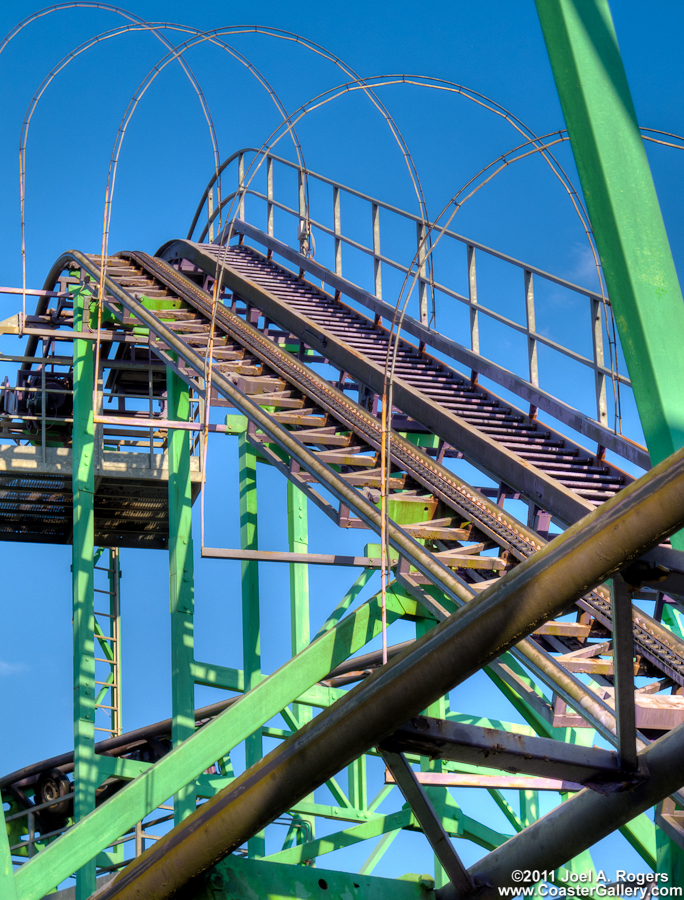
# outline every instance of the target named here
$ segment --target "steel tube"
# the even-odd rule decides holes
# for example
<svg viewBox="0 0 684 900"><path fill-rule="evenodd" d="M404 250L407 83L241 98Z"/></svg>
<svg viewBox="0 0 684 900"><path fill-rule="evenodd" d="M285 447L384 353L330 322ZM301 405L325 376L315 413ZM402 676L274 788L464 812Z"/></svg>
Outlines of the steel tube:
<svg viewBox="0 0 684 900"><path fill-rule="evenodd" d="M684 450L680 450L501 579L499 583L463 607L374 674L217 794L119 875L98 896L98 900L163 900L224 857L325 781L430 704L525 637L631 560L677 529L684 523ZM684 782L684 758L670 770L676 777L662 776L656 751L656 775L648 795L648 806ZM578 852L568 841L558 865ZM617 825L612 813L604 822L605 834ZM582 828L580 841L592 832ZM670 735L662 740L674 746Z"/></svg>
<svg viewBox="0 0 684 900"><path fill-rule="evenodd" d="M230 380L217 371L213 374L213 382L218 392L225 396L236 408L254 422L272 440L279 445L306 470L320 479L337 499L348 505L378 535L381 531L380 511L349 485L328 465L322 462L286 429L279 425L252 400L237 389ZM458 603L469 600L471 592L464 583L445 566L434 558L423 546L390 521L387 528L389 543L404 556L449 597ZM172 350L202 377L204 370L204 359L186 345L168 328L110 279L106 278L108 292L119 300ZM79 251L67 251L53 265L50 277L56 276L71 258L96 279L100 277L99 267Z"/></svg>
<svg viewBox="0 0 684 900"><path fill-rule="evenodd" d="M613 651L616 717L619 755L622 766L634 768L637 763L635 698L634 697L634 640L631 611L632 605L632 592L622 576L617 576L613 579L612 592L613 622Z"/></svg>
<svg viewBox="0 0 684 900"><path fill-rule="evenodd" d="M173 719L169 718L97 743L94 748L96 755L120 756L129 751L133 746L153 737L170 735ZM36 779L43 771L53 768L59 768L66 773L73 769L73 750L32 764L0 778L0 789L22 782L28 784L28 779ZM236 701L238 697L232 697L211 705L195 710L195 722L199 723L218 714Z"/></svg>
<svg viewBox="0 0 684 900"><path fill-rule="evenodd" d="M625 773L620 769L617 752L599 748L568 744L549 738L535 737L484 727L420 716L398 729L380 748L396 752L412 753L440 760L448 760L503 770L513 774L521 774L584 783L613 785L624 780L634 781L633 773Z"/></svg>
<svg viewBox="0 0 684 900"><path fill-rule="evenodd" d="M493 900L500 897L499 888L506 886L529 886L533 881L512 881L513 870L552 870L568 861L684 784L684 723L656 741L639 755L639 761L647 766L651 777L631 791L606 795L600 795L586 788L515 836L470 868L469 873L475 882L477 900ZM449 884L436 893L438 900L462 900L471 895L458 892Z"/></svg>

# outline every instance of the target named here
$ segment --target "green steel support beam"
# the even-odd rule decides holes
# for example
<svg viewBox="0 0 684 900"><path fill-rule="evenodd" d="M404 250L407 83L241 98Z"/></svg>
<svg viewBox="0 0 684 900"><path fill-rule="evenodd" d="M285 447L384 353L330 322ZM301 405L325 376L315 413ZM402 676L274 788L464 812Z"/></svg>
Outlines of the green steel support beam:
<svg viewBox="0 0 684 900"><path fill-rule="evenodd" d="M676 885L680 886L684 885L684 851L670 838L660 828L656 828L657 862L657 871L668 876L670 885Z"/></svg>
<svg viewBox="0 0 684 900"><path fill-rule="evenodd" d="M412 823L418 825L410 809L403 809L391 814L378 816L368 821L317 839L270 855L266 857L267 861L295 864L301 863L362 841L374 838L397 829L406 827Z"/></svg>
<svg viewBox="0 0 684 900"><path fill-rule="evenodd" d="M97 768L94 749L95 693L94 624L94 501L95 451L93 412L94 366L93 341L75 340L73 346L73 433L72 456L73 520L72 562L74 718L74 818L78 823L94 809L97 784ZM94 853L77 872L76 900L85 900L95 889L96 871ZM91 293L81 290L74 293L74 330L81 331L90 324Z"/></svg>
<svg viewBox="0 0 684 900"><path fill-rule="evenodd" d="M315 640L328 630L336 625L356 599L359 594L373 575L375 570L371 568L365 568L359 575L349 590L341 600L319 630L314 639Z"/></svg>
<svg viewBox="0 0 684 900"><path fill-rule="evenodd" d="M18 895L15 880L8 836L7 826L3 812L0 824L0 896L6 900L18 900Z"/></svg>
<svg viewBox="0 0 684 900"><path fill-rule="evenodd" d="M496 789L488 789L488 792L508 821L514 828L518 832L522 831L524 827L520 818L515 812L511 804L505 798L500 790Z"/></svg>
<svg viewBox="0 0 684 900"><path fill-rule="evenodd" d="M168 491L169 507L169 575L172 651L172 741L175 748L195 731L194 703L194 682L192 668L194 660L194 583L189 432L180 429L168 431L168 452L169 474ZM167 389L169 420L188 421L190 408L188 387L173 371L167 370ZM179 790L174 799L174 820L176 825L193 812L196 804L195 786L191 783Z"/></svg>
<svg viewBox="0 0 684 900"><path fill-rule="evenodd" d="M657 866L657 834L663 834L648 817L645 813L643 813L620 828L620 832L646 863L650 867L655 870Z"/></svg>
<svg viewBox="0 0 684 900"><path fill-rule="evenodd" d="M446 717L446 706L444 698L440 698L428 706L424 712L426 716L442 719ZM431 787L424 790L434 805L444 805L447 801L448 792L447 788ZM434 870L435 888L437 889L448 883L449 879L437 856L434 854ZM444 766L441 760L432 760L428 757L421 757L420 770L424 772L444 772ZM436 625L437 621L431 618L423 618L416 621L416 638L419 639Z"/></svg>
<svg viewBox="0 0 684 900"><path fill-rule="evenodd" d="M607 0L536 0L536 5L600 257L647 444L654 465L684 445L684 403L682 389L684 382L684 303L619 49Z"/></svg>
<svg viewBox="0 0 684 900"><path fill-rule="evenodd" d="M299 563L291 563L289 567L290 571L291 646L293 658L310 643L309 599L309 580L308 565ZM288 523L288 544L290 552L308 553L308 521L307 498L293 483L287 482ZM299 728L311 718L311 709L294 704L293 709L294 716Z"/></svg>
<svg viewBox="0 0 684 900"><path fill-rule="evenodd" d="M40 900L45 893L118 837L243 740L259 726L267 721L381 632L381 603L376 595L361 606L274 674L264 680L230 707L130 783L23 866L15 875L21 900ZM416 615L417 603L394 595L391 590L388 594L388 623L405 615Z"/></svg>
<svg viewBox="0 0 684 900"><path fill-rule="evenodd" d="M309 570L306 564L291 563L289 567L290 576L291 649L293 658L308 646L311 640L310 621ZM288 544L290 552L308 553L308 499L295 485L287 481L288 532ZM297 730L311 720L313 713L311 706L296 703L292 704L293 730ZM315 834L315 815L298 817L308 828L311 840ZM310 793L304 800L314 803L314 794ZM298 841L301 835L301 830L297 830Z"/></svg>
<svg viewBox="0 0 684 900"><path fill-rule="evenodd" d="M360 757L348 767L348 793L351 804L355 809L364 810L367 808L367 772L366 755Z"/></svg>
<svg viewBox="0 0 684 900"><path fill-rule="evenodd" d="M535 790L519 790L520 819L524 827L526 827L539 818L539 792Z"/></svg>
<svg viewBox="0 0 684 900"><path fill-rule="evenodd" d="M373 871L402 829L397 830L383 834L368 857L359 870L359 875L369 875Z"/></svg>
<svg viewBox="0 0 684 900"><path fill-rule="evenodd" d="M245 691L249 691L261 681L260 616L258 561L243 561L241 565L242 607L243 662ZM256 452L247 439L247 435L244 431L238 436L239 456L239 499L241 550L258 550L257 515L257 487ZM248 768L263 758L263 742L261 730L257 729L245 740L245 761ZM265 836L263 832L248 840L249 857L258 858L265 856Z"/></svg>
<svg viewBox="0 0 684 900"><path fill-rule="evenodd" d="M319 900L327 897L351 900L434 900L430 879L426 876L405 876L399 879L372 877L366 874L355 875L343 872L305 867L294 867L284 864L257 861L231 856L216 866L202 878L203 886L197 889L194 900L244 900L257 897L261 900L290 900L304 897Z"/></svg>

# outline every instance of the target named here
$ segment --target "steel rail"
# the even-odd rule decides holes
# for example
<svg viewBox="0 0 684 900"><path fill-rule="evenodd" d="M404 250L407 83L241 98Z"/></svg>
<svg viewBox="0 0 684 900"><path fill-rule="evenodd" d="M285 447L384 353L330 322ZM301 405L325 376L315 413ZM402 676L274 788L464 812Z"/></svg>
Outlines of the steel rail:
<svg viewBox="0 0 684 900"><path fill-rule="evenodd" d="M373 341L384 350L389 335L385 328L307 282L303 284L293 274L250 248L232 248L229 259L222 259L223 284L262 311L267 318L302 339L345 372L379 394L382 390L384 371L378 360L367 358L363 341ZM506 447L506 441L516 441L514 432L497 438L489 435L479 425L493 425L497 422L473 422L468 419L477 409L453 392L464 377L438 359L402 341L402 353L417 352L423 364L442 367L440 374L447 382L447 396L431 396L432 386L411 372L396 381L395 393L397 405L458 449L466 453L475 465L516 488L567 523L575 520L594 507L585 497L586 506L577 505L578 493L563 489L562 474L546 475L543 463L535 463L533 471ZM215 274L216 261L212 249L180 242L171 242L162 248L165 257L186 259L208 273ZM649 455L638 445L618 438L609 430L593 429L589 418L586 423L594 438L646 468L650 467ZM539 429L549 431L551 440L565 442L566 449L584 455L588 463L592 453L544 423ZM551 413L582 430L582 415L555 403ZM505 402L488 390L486 402L502 405L505 412L524 421L529 415ZM442 349L452 356L459 345L442 338ZM603 461L615 480L631 478ZM546 488L542 498L534 490L537 475ZM376 315L386 315L386 304L374 304ZM456 402L460 400L461 408L450 410L448 401ZM345 286L331 276L331 280L346 293ZM535 449L530 446L517 446L522 452ZM316 274L323 279L328 270L320 270ZM528 423L531 430L537 428L537 421ZM361 345L354 332L360 328ZM421 344L430 339L421 334ZM341 323L348 329L339 334ZM516 386L508 382L505 387L512 389ZM529 437L518 440L524 445Z"/></svg>
<svg viewBox="0 0 684 900"><path fill-rule="evenodd" d="M620 383L631 387L631 380L626 376L613 372L604 365L598 365L593 360L554 341L546 336L527 327L485 306L481 303L473 301L435 280L429 282L434 289L470 308L542 344L591 369L609 377L615 377ZM233 234L243 234L254 239L283 256L299 263L302 259L301 267L313 274L322 269L326 280L329 275L335 280L328 282L335 287L341 286L344 293L349 294L349 288L353 284L333 273L314 261L297 253L294 249L238 218L233 224L232 229ZM404 274L412 274L412 269L373 252L357 242L347 239L347 243L354 248L361 250ZM439 336L435 331L412 319L433 340ZM336 236L335 232L312 219L311 223L330 236ZM378 305L386 308L390 320L395 312L395 308L380 300ZM291 209L273 200L272 205L293 213ZM361 298L364 294L377 302L377 298L357 287ZM262 199L267 199L264 195L254 191L249 191L252 195ZM605 429L615 437L616 432ZM476 358L480 355L470 351ZM290 253L282 252L287 249ZM404 322L408 321L405 315ZM403 331L408 329L402 326Z"/></svg>
<svg viewBox="0 0 684 900"><path fill-rule="evenodd" d="M433 289L484 315L594 371L609 377L626 386L632 386L629 377L611 370L588 357L561 344L538 332L534 331L494 310L474 301L432 278L426 281ZM258 229L239 219L233 219L216 240L220 245L231 235L242 233L259 241L287 258L293 255L300 256L303 261L301 267L312 273L323 267L274 238L264 234ZM411 275L414 270L366 247L358 241L340 236L338 232L309 217L309 224L329 236L343 241L346 245L371 257L378 263L383 263L406 275ZM244 193L266 202L294 216L295 210L256 190L246 189ZM219 204L212 219L235 196L235 192ZM426 325L421 325L426 333L434 338L435 332ZM197 243L201 244L206 236L207 228L200 235ZM277 244L289 250L289 255L276 248ZM620 438L616 432L606 428L607 434ZM341 276L333 276L335 280L344 281ZM470 351L476 359L479 354ZM394 309L385 304L393 313ZM605 427L596 422L599 428Z"/></svg>
<svg viewBox="0 0 684 900"><path fill-rule="evenodd" d="M650 468L650 458L645 448L602 425L594 419L499 365L431 329L410 317L405 315L403 329L421 342L518 395L584 436L613 451L644 469ZM351 299L365 306L374 313L391 321L394 314L393 307L313 261L304 257L288 246L238 219L234 226L235 232L250 237ZM209 274L215 272L216 264L212 247L185 241L174 240L162 245L157 255L170 260L176 253L193 262ZM610 370L599 366L598 370L602 375L610 376ZM537 340L537 335L525 332L529 336ZM543 343L553 344L540 337ZM485 311L477 304L478 311ZM289 275L293 274L283 269Z"/></svg>
<svg viewBox="0 0 684 900"><path fill-rule="evenodd" d="M564 522L574 522L592 510L594 505L543 472L510 452L498 442L465 419L465 413L456 413L441 406L401 377L396 376L394 382L395 403L403 411L464 453L476 465L521 491L542 507L551 511ZM334 361L336 365L381 395L384 381L383 367L334 334L331 330L285 305L274 293L223 261L221 266L224 285L261 310L266 316L304 339L308 345ZM195 248L195 259L203 253ZM346 399L345 404L351 408L351 402ZM227 313L220 311L224 321ZM274 343L263 338L272 347Z"/></svg>
<svg viewBox="0 0 684 900"><path fill-rule="evenodd" d="M450 230L445 230L445 235L503 261L530 272L552 282L589 298L602 301L601 294L581 286L506 254ZM421 217L335 181L314 171L306 169L304 174L370 203L377 205L379 208L406 218L417 224L426 224L426 227L431 227L432 223L425 223ZM215 181L215 176L212 176L188 233L187 241L190 241L206 198L206 194ZM225 168L241 154L250 152L261 153L263 149L246 147L230 156L220 167L219 173L223 172ZM268 157L298 171L298 164L269 152ZM344 235L337 235L341 240L345 240Z"/></svg>
<svg viewBox="0 0 684 900"><path fill-rule="evenodd" d="M374 531L379 534L381 529L380 511L339 476L330 466L318 459L290 432L275 421L251 399L236 388L230 380L217 371L212 377L216 389L303 468L322 481L336 498L347 505ZM204 371L204 358L192 349L107 274L105 281L106 290L159 338L159 343L151 344L151 349L159 355L188 383L198 390L202 390L168 354L167 349L177 354L202 378ZM456 604L470 599L470 590L465 583L395 523L390 522L388 532L391 545L427 577ZM100 268L86 255L76 250L65 252L54 264L51 272L59 273L71 259L98 281L100 277ZM143 258L147 254L126 254ZM178 273L169 267L170 272L178 277ZM343 397L345 404L349 405L349 401Z"/></svg>
<svg viewBox="0 0 684 900"><path fill-rule="evenodd" d="M663 462L488 589L318 716L193 813L97 893L98 900L165 900L236 848L349 763L394 732L402 724L498 656L633 559L681 527L684 522L684 453L683 449ZM646 781L642 789L650 804L667 795L684 781L683 727L654 743L655 777ZM576 827L574 845L562 848L558 864L577 854L577 842L587 846L595 840L590 830ZM607 832L616 828L609 803L593 799L595 812ZM661 762L678 759L665 775ZM621 797L623 807L633 808L629 794ZM555 814L562 823L564 804ZM586 790L577 795L586 804Z"/></svg>
<svg viewBox="0 0 684 900"><path fill-rule="evenodd" d="M390 445L390 455L395 464L451 507L476 524L478 528L522 561L546 544L544 539L477 492L451 472L429 458L408 441L393 433ZM275 344L224 306L219 304L216 313L217 325L242 345L248 348L291 383L378 450L381 445L381 428L377 419ZM638 608L633 606L633 631L639 651L680 685L684 685L684 642ZM552 669L554 682L562 681L573 706L581 705L606 737L612 734L612 713L605 704L591 698L575 678L565 671L542 649L529 644L524 654L547 684ZM145 270L206 316L211 316L211 305L207 294L165 262L142 253L123 253L122 257L132 259ZM612 630L612 617L609 594L605 589L598 589L581 598L580 605ZM458 578L459 589L455 602L459 605L474 596L471 588ZM140 305L133 301L145 315L153 319L156 328L170 331ZM351 509L360 495L345 484L345 489L352 492ZM179 341L187 355L188 346Z"/></svg>
<svg viewBox="0 0 684 900"><path fill-rule="evenodd" d="M463 893L450 884L436 891L436 900L494 900L503 896L499 888L528 886L535 883L524 873L555 869L625 824L671 793L684 783L684 723L652 744L638 756L639 762L649 770L649 778L629 791L603 795L586 788L573 796L473 865L468 871L476 886L473 892ZM512 872L523 874L522 880L514 881Z"/></svg>
<svg viewBox="0 0 684 900"><path fill-rule="evenodd" d="M479 528L522 559L542 546L542 539L452 473L429 458L407 440L393 433L391 444L392 459L401 468L467 518L476 517ZM217 326L255 354L271 368L354 431L377 450L381 445L380 424L374 416L327 382L224 306L219 304L216 314ZM206 316L212 313L210 299L207 294L182 276L166 262L142 253L123 253L123 257L134 261Z"/></svg>

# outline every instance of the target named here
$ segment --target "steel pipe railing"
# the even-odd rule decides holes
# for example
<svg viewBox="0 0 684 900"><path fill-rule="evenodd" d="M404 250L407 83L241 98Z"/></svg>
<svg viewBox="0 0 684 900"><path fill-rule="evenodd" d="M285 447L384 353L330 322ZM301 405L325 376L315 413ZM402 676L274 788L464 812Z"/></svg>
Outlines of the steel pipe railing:
<svg viewBox="0 0 684 900"><path fill-rule="evenodd" d="M618 385L630 386L630 379L604 364L604 330L608 325L602 312L610 306L609 301L598 292L585 288L447 229L443 234L447 239L467 247L469 296L464 296L436 280L429 271L421 271L420 279L421 307L421 323L425 318L427 288L455 300L469 308L471 319L471 351L479 355L479 327L477 323L480 313L527 337L529 349L529 375L525 382L530 387L538 386L537 345L541 344L573 361L591 369L594 373L596 396L596 424L607 428L608 416L605 379L610 378ZM296 208L275 198L273 188L274 162L297 172L301 182L303 172L308 179L333 188L332 228L308 215L307 228L314 228L334 241L334 270L337 275L342 275L343 246L351 248L373 259L374 294L379 299L382 295L382 267L387 265L403 276L411 270L406 264L380 251L380 210L414 224L421 234L426 225L421 218L312 171L304 170L297 164L271 153L265 154L267 175L266 194L244 183L244 166L246 154L262 154L255 148L245 148L231 155L220 167L219 174L237 159L238 166L238 187L217 206L210 200L217 175L212 176L193 218L188 236L191 240L205 204L209 205L207 222L198 239L201 243L210 232L213 241L214 224L225 208L238 199L238 216L244 219L245 197L250 196L266 204L267 232L270 237L274 235L273 209L278 209L300 222L302 217L301 202ZM587 321L590 328L592 357L585 356L535 330L535 292L532 286L535 277L588 298L590 304ZM477 301L475 256L477 252L499 260L522 271L526 318L525 324L518 323ZM370 246L351 237L341 229L340 192L369 204L372 236ZM419 239L418 250L419 263L425 252Z"/></svg>

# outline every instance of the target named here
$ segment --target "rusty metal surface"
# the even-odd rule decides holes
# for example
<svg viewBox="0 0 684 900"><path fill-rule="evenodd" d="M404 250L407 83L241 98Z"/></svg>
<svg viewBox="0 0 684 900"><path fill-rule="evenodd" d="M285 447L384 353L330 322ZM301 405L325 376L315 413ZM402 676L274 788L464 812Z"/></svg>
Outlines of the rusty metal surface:
<svg viewBox="0 0 684 900"><path fill-rule="evenodd" d="M524 774L612 788L634 782L634 773L621 771L617 753L599 748L564 743L557 740L531 736L494 729L419 716L404 725L382 743L382 747L397 751L415 753L435 759L446 760L504 770L512 774Z"/></svg>
<svg viewBox="0 0 684 900"><path fill-rule="evenodd" d="M575 522L631 479L626 473L604 463L597 465L592 455L546 425L542 426L523 412L470 382L438 360L402 341L403 359L395 378L394 405L456 448L481 469L512 486L566 523ZM387 331L369 319L247 247L229 247L221 258L224 269L223 283L287 331L295 335L375 393L382 393ZM173 241L162 249L166 257L183 256L208 273L215 273L218 248Z"/></svg>
<svg viewBox="0 0 684 900"><path fill-rule="evenodd" d="M446 620L316 718L209 801L114 879L101 895L102 900L141 898L162 900L238 846L353 759L389 735L405 721L554 616L585 591L658 542L684 523L684 451L680 451L507 575L500 582ZM604 815L614 797L630 798L617 809L630 808L629 818L635 814L633 798L647 806L675 790L684 780L684 754L680 751L684 730L679 728L652 745L646 754L649 762L654 759L656 773L631 793L603 797L584 789L578 796L581 804L594 803L594 830L614 830L616 818ZM592 830L575 827L574 845L559 851L559 865L596 840ZM555 814L562 818L565 803ZM678 763L665 766L674 755Z"/></svg>
<svg viewBox="0 0 684 900"><path fill-rule="evenodd" d="M293 385L323 411L377 450L380 445L380 427L377 419L277 346L260 332L220 304L217 313L217 327L230 341L221 353L233 358L232 346L242 346L269 367L271 385L275 380L275 392L268 395L277 406L302 406L302 401L282 397L282 386ZM519 559L524 559L545 543L543 538L521 524L408 442L393 435L391 453L395 464L459 514L476 524L477 528ZM211 310L210 299L206 293L167 264L143 254L126 253L118 265L120 271L131 271L129 259L140 267L134 278L127 277L141 293L171 289L200 314L185 338L182 321L172 329L144 308L109 275L110 291L148 325L162 343L154 346L174 348L190 368L180 370L170 358L166 361L188 381L190 371L197 373L193 384L199 392L201 375L204 371L202 354ZM329 515L341 524L342 511L336 512L317 492L310 489L310 480L322 477L326 484L343 482L324 463L335 461L330 452L306 455L324 466L319 475L299 474L259 442L273 437L275 426L280 437L276 439L298 459L304 447L296 438L297 432L283 431L279 426L284 412L268 416L260 410L257 418L265 433L264 439L252 436L269 460ZM633 614L635 638L641 655L680 684L684 684L684 657L680 641L660 624L635 608ZM580 600L579 604L607 627L611 627L610 597L605 590L597 589ZM229 394L235 390L233 384L249 389L244 376L231 374L236 363L223 363L219 354L215 381L224 384ZM343 484L344 495L351 508L362 504L367 514L369 507L361 492L348 490L349 481ZM558 681L559 667L547 653L546 660L534 664L541 677L549 679L549 668L556 670L552 680ZM96 278L99 273L97 262L78 255ZM259 408L239 391L235 395L238 408L246 401L252 410ZM595 708L599 722L604 718L608 708L601 710ZM455 596L467 599L462 582ZM441 572L447 571L434 556L430 556ZM586 707L586 695L584 691L581 706ZM59 260L52 269L58 274Z"/></svg>
<svg viewBox="0 0 684 900"><path fill-rule="evenodd" d="M464 900L471 896L484 900L492 900L501 896L499 888L534 884L529 878L513 881L513 873L557 868L668 795L684 782L684 726L680 726L655 742L639 755L639 760L648 768L649 778L630 791L603 796L587 789L582 790L485 857L467 870L478 888L475 894L465 894L448 885L436 892L437 900Z"/></svg>

